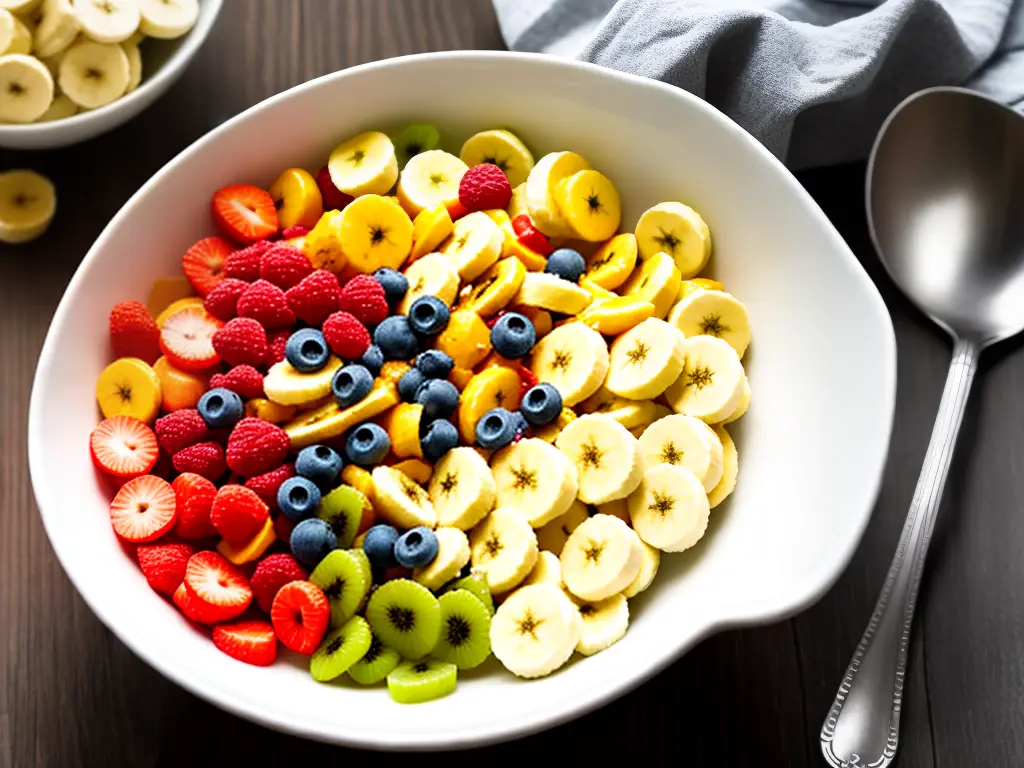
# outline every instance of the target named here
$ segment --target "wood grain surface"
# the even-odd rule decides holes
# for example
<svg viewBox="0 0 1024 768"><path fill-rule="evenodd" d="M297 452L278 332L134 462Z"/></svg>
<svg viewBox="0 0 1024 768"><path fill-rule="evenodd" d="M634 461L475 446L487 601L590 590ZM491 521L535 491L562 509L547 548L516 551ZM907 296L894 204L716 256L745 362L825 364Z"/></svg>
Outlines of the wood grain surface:
<svg viewBox="0 0 1024 768"><path fill-rule="evenodd" d="M243 109L305 80L359 63L419 51L503 47L489 0L228 0L214 32L182 80L150 110L121 129L75 148L37 153L0 151L0 168L35 167L55 180L61 199L52 231L32 245L0 249L0 768L35 766L123 766L368 764L380 758L278 734L222 712L176 687L137 659L94 618L67 580L44 535L30 488L26 451L26 418L32 378L49 319L82 256L113 214L144 181L190 142ZM944 379L951 345L888 284L868 242L862 206L863 166L849 166L806 174L801 178L865 264L892 310L898 343L899 392L890 460L873 520L849 568L823 600L791 621L713 636L648 684L585 718L521 741L456 755L416 757L416 765L441 765L453 760L507 765L548 755L588 765L607 757L631 765L742 766L819 766L818 731L884 578L915 484ZM1018 505L1024 494L1024 398L1024 357L1015 345L985 358L936 534L918 611L902 727L899 768L1024 765L1024 520Z"/></svg>

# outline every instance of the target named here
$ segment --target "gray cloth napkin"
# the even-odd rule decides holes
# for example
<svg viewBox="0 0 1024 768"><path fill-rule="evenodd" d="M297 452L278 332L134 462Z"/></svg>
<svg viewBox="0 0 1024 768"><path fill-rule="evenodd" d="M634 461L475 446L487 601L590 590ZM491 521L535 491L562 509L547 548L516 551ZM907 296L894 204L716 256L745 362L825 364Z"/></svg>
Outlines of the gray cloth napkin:
<svg viewBox="0 0 1024 768"><path fill-rule="evenodd" d="M733 118L793 169L840 163L865 157L884 118L906 95L934 85L959 85L975 89L1024 110L1024 0L677 0L493 0L504 39L510 49L565 56L668 82L700 96Z"/></svg>

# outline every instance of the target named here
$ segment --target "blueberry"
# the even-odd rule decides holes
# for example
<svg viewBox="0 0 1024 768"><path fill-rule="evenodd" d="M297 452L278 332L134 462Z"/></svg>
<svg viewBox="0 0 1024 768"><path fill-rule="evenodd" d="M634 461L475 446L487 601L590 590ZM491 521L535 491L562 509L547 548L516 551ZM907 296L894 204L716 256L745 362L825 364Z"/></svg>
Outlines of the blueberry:
<svg viewBox="0 0 1024 768"><path fill-rule="evenodd" d="M337 538L330 526L327 522L318 518L309 518L298 523L292 531L290 537L290 547L293 555L301 564L313 569L328 554L338 546Z"/></svg>
<svg viewBox="0 0 1024 768"><path fill-rule="evenodd" d="M375 345L371 345L362 356L361 362L375 377L379 375L385 360L384 355L379 346Z"/></svg>
<svg viewBox="0 0 1024 768"><path fill-rule="evenodd" d="M418 389L415 396L415 402L424 405L422 416L426 423L438 418L446 419L454 414L459 402L459 392L455 385L444 379L428 379Z"/></svg>
<svg viewBox="0 0 1024 768"><path fill-rule="evenodd" d="M579 252L570 248L560 248L551 253L547 260L544 272L556 275L561 278L574 283L578 282L586 268L585 260Z"/></svg>
<svg viewBox="0 0 1024 768"><path fill-rule="evenodd" d="M436 419L427 425L420 439L421 449L425 460L431 463L437 462L446 453L457 446L459 442L459 436L458 431L452 423L445 419Z"/></svg>
<svg viewBox="0 0 1024 768"><path fill-rule="evenodd" d="M384 289L387 302L393 307L403 299L408 290L409 284L407 278L402 274L394 269L386 268L379 268L373 274L374 278Z"/></svg>
<svg viewBox="0 0 1024 768"><path fill-rule="evenodd" d="M542 426L548 424L558 417L562 409L562 399L558 390L549 383L545 382L536 385L528 390L523 397L520 406L520 410L529 423L536 426Z"/></svg>
<svg viewBox="0 0 1024 768"><path fill-rule="evenodd" d="M423 567L428 565L436 558L438 551L438 544L436 536L432 530L423 526L420 526L407 531L398 538L394 546L394 555L399 564L408 568Z"/></svg>
<svg viewBox="0 0 1024 768"><path fill-rule="evenodd" d="M416 392L424 382L426 378L420 370L416 368L412 368L401 376L398 385L398 392L403 401L411 403L415 401Z"/></svg>
<svg viewBox="0 0 1024 768"><path fill-rule="evenodd" d="M514 415L505 408L494 408L487 412L476 424L475 432L477 444L486 449L497 449L505 446L512 442L519 424Z"/></svg>
<svg viewBox="0 0 1024 768"><path fill-rule="evenodd" d="M368 395L373 385L374 377L365 366L357 364L349 364L339 369L335 374L332 380L331 388L339 408L346 408L360 401Z"/></svg>
<svg viewBox="0 0 1024 768"><path fill-rule="evenodd" d="M377 571L392 567L396 564L394 556L394 547L399 535L395 528L386 524L377 524L367 530L363 541L363 549L369 560L372 568Z"/></svg>
<svg viewBox="0 0 1024 768"><path fill-rule="evenodd" d="M450 312L447 305L434 295L425 295L416 299L410 307L408 315L409 323L413 330L421 335L432 336L439 334L447 327L450 317Z"/></svg>
<svg viewBox="0 0 1024 768"><path fill-rule="evenodd" d="M325 366L330 356L330 351L321 331L313 328L303 328L291 335L286 343L285 356L288 362L297 370L301 372L311 372L319 370Z"/></svg>
<svg viewBox="0 0 1024 768"><path fill-rule="evenodd" d="M390 449L390 440L386 431L375 423L367 422L355 428L348 437L345 448L346 455L351 462L363 466L370 466L379 463L387 454Z"/></svg>
<svg viewBox="0 0 1024 768"><path fill-rule="evenodd" d="M407 360L415 356L419 350L419 341L414 333L407 317L398 315L386 318L374 329L373 342L381 349L386 360Z"/></svg>
<svg viewBox="0 0 1024 768"><path fill-rule="evenodd" d="M203 394L198 402L197 409L209 429L218 429L232 426L242 418L244 410L242 401L238 394L230 390L218 387L210 390Z"/></svg>
<svg viewBox="0 0 1024 768"><path fill-rule="evenodd" d="M311 445L300 451L296 460L295 468L298 475L309 479L322 489L330 487L340 474L343 464L341 456L331 447L324 445Z"/></svg>
<svg viewBox="0 0 1024 768"><path fill-rule="evenodd" d="M294 476L284 481L279 487L277 495L277 504L283 514L293 520L300 520L314 516L321 500L321 493L319 488L311 479L301 476Z"/></svg>
<svg viewBox="0 0 1024 768"><path fill-rule="evenodd" d="M518 313L510 312L501 316L493 326L490 336L492 345L499 355L511 359L518 359L529 353L536 341L536 331L531 321L526 317Z"/></svg>
<svg viewBox="0 0 1024 768"><path fill-rule="evenodd" d="M426 379L436 378L441 379L446 378L454 366L454 361L449 355L439 350L432 349L421 353L417 357L415 361L415 366L423 375Z"/></svg>

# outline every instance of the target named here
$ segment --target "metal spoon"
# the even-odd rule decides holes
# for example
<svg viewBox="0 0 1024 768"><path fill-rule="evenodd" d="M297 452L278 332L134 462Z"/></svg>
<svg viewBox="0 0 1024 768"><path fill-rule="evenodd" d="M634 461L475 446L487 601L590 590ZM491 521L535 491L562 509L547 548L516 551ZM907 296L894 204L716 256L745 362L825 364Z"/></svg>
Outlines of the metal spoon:
<svg viewBox="0 0 1024 768"><path fill-rule="evenodd" d="M924 562L978 359L982 349L1024 330L1024 117L1005 106L974 93L958 88L935 88L919 92L902 102L890 115L878 135L869 160L866 187L868 221L874 244L891 278L920 309L954 338L953 356L923 466L896 553L871 619L853 656L821 731L821 749L831 767L887 766L895 757L912 617Z"/></svg>

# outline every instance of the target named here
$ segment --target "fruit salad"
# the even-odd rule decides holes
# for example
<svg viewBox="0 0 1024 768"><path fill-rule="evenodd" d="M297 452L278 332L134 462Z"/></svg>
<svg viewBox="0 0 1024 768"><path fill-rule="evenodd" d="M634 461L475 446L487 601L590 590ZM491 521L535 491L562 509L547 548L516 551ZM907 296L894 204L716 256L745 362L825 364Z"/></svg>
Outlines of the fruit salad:
<svg viewBox="0 0 1024 768"><path fill-rule="evenodd" d="M521 139L503 128L468 137L457 156L442 149L436 128L414 124L391 136L373 130L345 140L316 172L287 168L266 189L241 182L213 192L210 233L181 256L182 275L157 277L145 302L127 299L108 316L112 358L95 389L103 418L89 438L93 460L116 484L109 517L116 536L132 546L146 580L237 662L269 666L281 648L306 656L313 680L385 685L397 703L425 702L453 692L460 674L492 657L515 677L535 679L615 644L628 631L630 600L653 584L663 554L691 549L706 533L711 512L733 492L738 474L737 449L726 427L747 411L752 393L742 362L751 334L746 307L714 280L699 277L712 252L711 233L699 213L679 201L662 202L642 213L633 231L622 231L620 199L612 180L571 150L535 157Z"/></svg>

